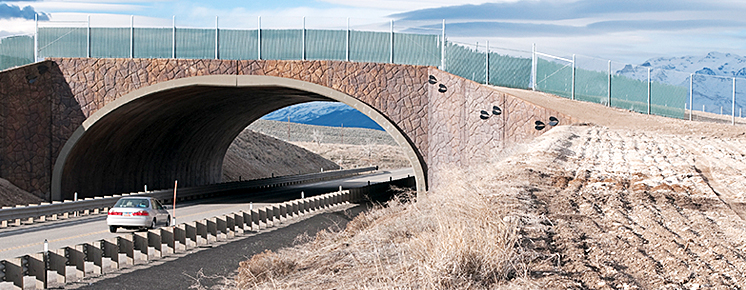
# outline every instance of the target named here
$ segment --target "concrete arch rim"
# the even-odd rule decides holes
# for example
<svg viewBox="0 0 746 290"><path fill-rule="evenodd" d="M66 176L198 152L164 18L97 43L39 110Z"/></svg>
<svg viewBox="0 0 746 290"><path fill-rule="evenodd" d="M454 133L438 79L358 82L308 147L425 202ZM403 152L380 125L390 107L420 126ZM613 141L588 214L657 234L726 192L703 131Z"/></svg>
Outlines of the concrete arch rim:
<svg viewBox="0 0 746 290"><path fill-rule="evenodd" d="M271 76L251 75L211 75L181 78L158 83L135 90L109 103L89 116L74 132L65 143L55 161L52 172L51 193L52 200L61 200L62 194L62 176L65 164L70 153L89 128L122 106L139 98L160 92L183 87L195 86L232 87L242 88L249 87L263 87L272 86L296 89L313 93L347 104L369 117L393 137L398 146L402 148L414 170L417 192L421 193L426 191L427 185L424 167L424 160L420 159L416 152L414 145L410 143L403 133L384 115L369 105L351 96L331 88L322 85L295 79Z"/></svg>

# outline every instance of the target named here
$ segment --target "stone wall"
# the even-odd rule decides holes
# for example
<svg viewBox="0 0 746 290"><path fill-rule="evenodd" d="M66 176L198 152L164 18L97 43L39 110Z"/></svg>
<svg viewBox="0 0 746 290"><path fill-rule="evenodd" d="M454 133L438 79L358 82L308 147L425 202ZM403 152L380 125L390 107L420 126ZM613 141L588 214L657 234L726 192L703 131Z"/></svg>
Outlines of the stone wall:
<svg viewBox="0 0 746 290"><path fill-rule="evenodd" d="M294 61L150 59L114 59L58 58L16 69L0 72L0 175L21 188L48 199L52 168L61 149L76 129L92 114L118 98L138 89L174 79L207 75L264 75L296 79L326 86L359 99L385 115L408 139L421 159L431 185L438 179L437 170L453 166L467 167L489 162L493 156L516 143L527 141L549 129L535 130L535 121L549 122L550 115L558 118L561 125L577 121L551 110L533 105L480 84L428 67L372 63L355 63L336 61ZM490 112L488 119L479 118L482 110ZM434 85L427 82L430 74L438 80ZM500 108L502 114L492 115L493 106ZM447 88L444 93L439 91L440 84Z"/></svg>

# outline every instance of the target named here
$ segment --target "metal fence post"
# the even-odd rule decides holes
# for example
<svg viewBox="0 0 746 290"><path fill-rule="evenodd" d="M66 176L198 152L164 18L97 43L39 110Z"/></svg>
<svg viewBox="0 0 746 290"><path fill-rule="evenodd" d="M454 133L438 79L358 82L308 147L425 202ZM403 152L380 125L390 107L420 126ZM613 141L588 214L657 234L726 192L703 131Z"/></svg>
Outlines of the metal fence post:
<svg viewBox="0 0 746 290"><path fill-rule="evenodd" d="M172 58L176 58L176 29L175 20L175 16L176 15L172 16Z"/></svg>
<svg viewBox="0 0 746 290"><path fill-rule="evenodd" d="M536 43L532 44L532 78L533 80L531 89L535 91L537 88L536 89L537 75L537 64L536 47Z"/></svg>
<svg viewBox="0 0 746 290"><path fill-rule="evenodd" d="M690 122L692 120L693 108L693 79L694 73L690 74L690 91L689 89L690 97L689 109L690 111L689 118Z"/></svg>
<svg viewBox="0 0 746 290"><path fill-rule="evenodd" d="M350 61L350 19L348 16L346 23L347 23L346 28L346 56L345 61Z"/></svg>
<svg viewBox="0 0 746 290"><path fill-rule="evenodd" d="M89 58L91 57L91 32L90 15L88 15L87 18L87 24L86 47L86 57Z"/></svg>
<svg viewBox="0 0 746 290"><path fill-rule="evenodd" d="M486 41L486 46L485 61L486 67L485 76L485 84L489 85L489 77L490 77L489 73L490 69L489 62L489 41Z"/></svg>
<svg viewBox="0 0 746 290"><path fill-rule="evenodd" d="M608 63L608 106L611 107L612 105L612 79L611 64L611 60L609 60Z"/></svg>
<svg viewBox="0 0 746 290"><path fill-rule="evenodd" d="M394 21L392 20L390 20L390 63L394 64Z"/></svg>
<svg viewBox="0 0 746 290"><path fill-rule="evenodd" d="M131 15L130 28L130 58L134 58L134 15Z"/></svg>
<svg viewBox="0 0 746 290"><path fill-rule="evenodd" d="M35 13L34 18L35 29L34 36L34 62L38 61L38 13Z"/></svg>
<svg viewBox="0 0 746 290"><path fill-rule="evenodd" d="M734 76L733 80L732 91L732 125L735 125L735 110L736 92L736 79Z"/></svg>
<svg viewBox="0 0 746 290"><path fill-rule="evenodd" d="M258 27L257 32L258 54L257 59L260 60L262 59L261 54L261 16L258 16Z"/></svg>
<svg viewBox="0 0 746 290"><path fill-rule="evenodd" d="M651 104L650 95L652 87L652 81L650 78L650 68L648 68L648 115L650 115L650 102Z"/></svg>
<svg viewBox="0 0 746 290"><path fill-rule="evenodd" d="M572 59L572 67L571 86L571 99L574 100L575 100L576 77L576 56L577 55L573 54Z"/></svg>
<svg viewBox="0 0 746 290"><path fill-rule="evenodd" d="M302 28L302 60L306 60L306 18L304 15L303 19Z"/></svg>
<svg viewBox="0 0 746 290"><path fill-rule="evenodd" d="M215 29L215 59L219 59L219 18L220 17L216 16Z"/></svg>
<svg viewBox="0 0 746 290"><path fill-rule="evenodd" d="M441 46L441 70L445 71L446 67L445 62L446 40L446 32L445 34L446 24L445 19L443 19L442 22L442 27Z"/></svg>

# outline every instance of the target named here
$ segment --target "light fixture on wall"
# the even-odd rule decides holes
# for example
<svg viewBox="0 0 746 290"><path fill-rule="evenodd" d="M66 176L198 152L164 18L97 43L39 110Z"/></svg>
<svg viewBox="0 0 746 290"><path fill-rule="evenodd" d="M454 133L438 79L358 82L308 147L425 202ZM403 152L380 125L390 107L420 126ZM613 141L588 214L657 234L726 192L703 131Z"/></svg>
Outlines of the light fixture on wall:
<svg viewBox="0 0 746 290"><path fill-rule="evenodd" d="M541 131L539 130L543 130L546 126L542 121L537 121L539 120L535 121L535 129Z"/></svg>
<svg viewBox="0 0 746 290"><path fill-rule="evenodd" d="M438 92L439 91L441 93L445 93L447 91L447 87L445 85L441 84L439 84Z"/></svg>
<svg viewBox="0 0 746 290"><path fill-rule="evenodd" d="M492 113L494 115L500 115L502 112L501 108L497 106L493 106Z"/></svg>
<svg viewBox="0 0 746 290"><path fill-rule="evenodd" d="M554 116L550 116L549 119L550 123L549 121L548 125L553 126L557 126L559 124L559 120L555 117Z"/></svg>
<svg viewBox="0 0 746 290"><path fill-rule="evenodd" d="M484 120L489 119L490 116L488 112L484 110L483 109L480 113L480 118Z"/></svg>
<svg viewBox="0 0 746 290"><path fill-rule="evenodd" d="M431 75L429 75L428 83L431 84L436 84L437 82L437 80L435 76Z"/></svg>

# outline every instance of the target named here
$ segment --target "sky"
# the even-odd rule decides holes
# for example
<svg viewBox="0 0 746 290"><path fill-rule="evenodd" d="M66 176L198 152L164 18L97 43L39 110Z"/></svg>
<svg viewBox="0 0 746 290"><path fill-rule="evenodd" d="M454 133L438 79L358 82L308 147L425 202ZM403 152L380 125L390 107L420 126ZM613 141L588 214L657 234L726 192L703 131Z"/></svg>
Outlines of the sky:
<svg viewBox="0 0 746 290"><path fill-rule="evenodd" d="M86 25L89 15L93 26L128 26L134 14L135 26L170 26L173 20L178 27L215 27L217 18L218 26L225 28L257 28L260 17L262 28L302 28L304 15L307 28L345 28L349 17L351 29L387 31L393 19L395 31L422 31L439 34L445 19L447 39L462 43L485 45L488 41L492 51L531 51L533 43L539 51L565 57L574 54L625 63L640 64L649 59L658 57L703 56L712 51L746 55L746 1L736 0L501 0L494 1L474 0L453 1L439 0L318 0L235 1L105 0L41 0L0 2L0 36L34 33L34 14L38 13L43 25L52 25L64 20L67 25Z"/></svg>

